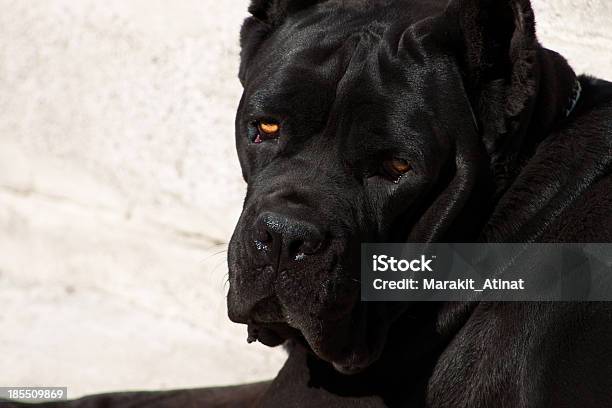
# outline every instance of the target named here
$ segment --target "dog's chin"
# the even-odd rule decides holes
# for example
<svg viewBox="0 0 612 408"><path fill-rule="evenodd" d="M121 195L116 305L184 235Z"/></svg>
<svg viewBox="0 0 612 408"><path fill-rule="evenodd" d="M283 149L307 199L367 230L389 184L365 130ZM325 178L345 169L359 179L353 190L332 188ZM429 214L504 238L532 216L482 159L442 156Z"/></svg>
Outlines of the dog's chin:
<svg viewBox="0 0 612 408"><path fill-rule="evenodd" d="M386 328L381 324L372 325L372 322L354 323L360 319L348 316L340 320L332 322L317 321L299 329L303 340L308 348L319 358L329 363L341 374L350 375L361 373L378 360L383 350L386 336ZM370 326L365 326L370 323Z"/></svg>
<svg viewBox="0 0 612 408"><path fill-rule="evenodd" d="M288 340L298 342L320 359L329 363L341 374L350 375L357 374L365 370L377 360L384 345L384 336L379 333L364 333L365 324L354 325L355 319L349 316L330 322L316 320L306 321L295 319L303 323L258 323L252 322L248 324L248 342L258 341L268 347L275 347L284 343Z"/></svg>
<svg viewBox="0 0 612 408"><path fill-rule="evenodd" d="M355 345L344 348L341 350L329 349L320 346L314 347L308 341L308 346L316 356L332 365L336 371L342 374L349 375L354 375L363 372L377 360L380 354L379 346L375 345L369 346Z"/></svg>

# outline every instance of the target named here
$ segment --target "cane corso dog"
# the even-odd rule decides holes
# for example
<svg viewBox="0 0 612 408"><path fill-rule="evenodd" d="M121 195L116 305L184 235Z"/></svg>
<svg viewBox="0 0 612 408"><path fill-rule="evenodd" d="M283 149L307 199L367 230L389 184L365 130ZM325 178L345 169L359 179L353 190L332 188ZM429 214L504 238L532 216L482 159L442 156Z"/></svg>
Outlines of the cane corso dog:
<svg viewBox="0 0 612 408"><path fill-rule="evenodd" d="M229 246L229 319L247 325L248 339L272 346L285 345L290 356L276 379L268 383L222 389L155 394L110 395L76 402L74 406L135 406L387 407L612 407L612 303L360 303L358 260L361 242L612 242L612 83L585 76L577 77L563 57L537 43L533 11L528 0L253 0L242 28L240 79L244 89L236 117L236 143L244 180L249 184L244 207Z"/></svg>

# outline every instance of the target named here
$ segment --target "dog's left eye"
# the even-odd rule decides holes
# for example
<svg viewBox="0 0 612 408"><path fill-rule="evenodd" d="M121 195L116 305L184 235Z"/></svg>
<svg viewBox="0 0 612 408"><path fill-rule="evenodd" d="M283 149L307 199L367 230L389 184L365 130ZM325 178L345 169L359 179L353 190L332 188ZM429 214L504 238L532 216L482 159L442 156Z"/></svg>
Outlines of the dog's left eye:
<svg viewBox="0 0 612 408"><path fill-rule="evenodd" d="M258 121L254 123L255 131L255 137L252 139L253 143L259 144L266 140L277 139L280 133L280 124L276 122L272 121Z"/></svg>
<svg viewBox="0 0 612 408"><path fill-rule="evenodd" d="M394 158L386 160L382 163L382 171L383 175L392 181L398 182L401 177L409 171L411 170L411 166L406 160L399 158Z"/></svg>

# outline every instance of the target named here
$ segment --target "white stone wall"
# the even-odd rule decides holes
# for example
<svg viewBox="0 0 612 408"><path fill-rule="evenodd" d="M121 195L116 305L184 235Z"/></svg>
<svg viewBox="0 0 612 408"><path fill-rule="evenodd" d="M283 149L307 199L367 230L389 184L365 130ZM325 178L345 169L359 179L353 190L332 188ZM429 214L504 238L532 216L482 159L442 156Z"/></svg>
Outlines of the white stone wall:
<svg viewBox="0 0 612 408"><path fill-rule="evenodd" d="M236 78L238 30L248 2L244 0L106 0L0 0L0 362L0 385L68 385L71 396L118 389L155 389L226 384L271 378L282 364L284 352L246 343L245 328L231 324L225 316L226 268L225 249L242 202L244 187L233 149L233 119L241 88ZM606 0L536 0L538 28L543 43L567 56L577 69L612 79L612 3Z"/></svg>

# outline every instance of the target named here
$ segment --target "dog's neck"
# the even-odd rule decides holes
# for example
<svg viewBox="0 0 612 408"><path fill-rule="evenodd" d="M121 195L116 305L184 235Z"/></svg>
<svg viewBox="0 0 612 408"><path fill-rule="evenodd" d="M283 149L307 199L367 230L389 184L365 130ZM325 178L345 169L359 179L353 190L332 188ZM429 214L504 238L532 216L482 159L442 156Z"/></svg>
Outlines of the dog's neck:
<svg viewBox="0 0 612 408"><path fill-rule="evenodd" d="M535 147L541 142L557 127L566 121L573 112L580 96L581 88L580 83L575 73L564 58L555 52L541 47L538 55L539 65L537 94L533 102L533 109L529 118L525 143L522 149Z"/></svg>

